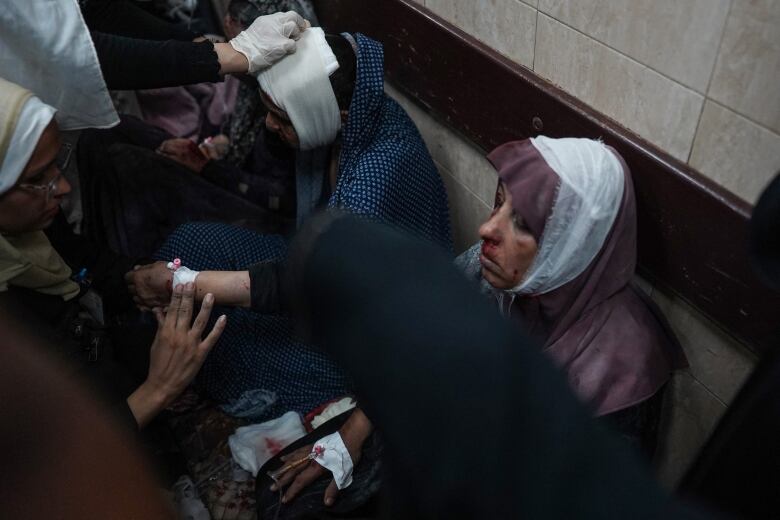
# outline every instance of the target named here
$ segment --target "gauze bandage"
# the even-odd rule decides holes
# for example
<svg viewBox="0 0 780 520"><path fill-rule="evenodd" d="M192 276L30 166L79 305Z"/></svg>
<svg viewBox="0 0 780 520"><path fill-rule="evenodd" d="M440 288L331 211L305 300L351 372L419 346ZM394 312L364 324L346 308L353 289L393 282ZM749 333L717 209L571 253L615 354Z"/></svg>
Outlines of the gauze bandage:
<svg viewBox="0 0 780 520"><path fill-rule="evenodd" d="M273 66L259 73L258 78L262 91L268 95L276 106L288 115L298 136L301 150L308 151L334 142L341 127L341 117L336 97L328 77L339 68L338 62L326 40L323 30L319 28L310 28L303 32L297 43L297 51L283 59Z"/></svg>
<svg viewBox="0 0 780 520"><path fill-rule="evenodd" d="M181 264L181 260L178 258L167 264L167 268L173 272L173 278L172 287L174 288L181 285L192 282L194 283L200 272L192 270L182 265Z"/></svg>
<svg viewBox="0 0 780 520"><path fill-rule="evenodd" d="M519 294L544 294L556 289L579 276L590 264L602 248L620 209L624 188L624 173L620 160L602 143L594 140L573 138L555 139L539 136L530 141L561 180L556 199L541 238L537 255L520 285L510 291Z"/></svg>
<svg viewBox="0 0 780 520"><path fill-rule="evenodd" d="M313 460L323 467L331 472L338 489L343 489L349 486L352 482L353 462L347 449L339 432L336 432L323 438L316 442L312 450Z"/></svg>

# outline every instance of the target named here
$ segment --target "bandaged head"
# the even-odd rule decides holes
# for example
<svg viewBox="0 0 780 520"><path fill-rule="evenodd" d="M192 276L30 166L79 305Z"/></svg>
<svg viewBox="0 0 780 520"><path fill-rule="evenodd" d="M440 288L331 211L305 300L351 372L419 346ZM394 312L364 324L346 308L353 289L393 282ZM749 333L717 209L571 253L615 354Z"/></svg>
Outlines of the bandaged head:
<svg viewBox="0 0 780 520"><path fill-rule="evenodd" d="M624 189L624 170L616 155L604 144L596 140L571 138L555 139L540 136L529 140L544 162L538 167L520 168L512 162L513 148L518 143L510 143L494 151L489 158L497 168L501 179L513 193L513 205L516 212L526 222L539 243L537 255L519 285L510 291L519 294L545 294L565 285L584 272L601 250L620 210ZM537 192L531 203L520 195ZM549 183L557 185L553 190L542 188ZM553 197L550 201L545 194Z"/></svg>
<svg viewBox="0 0 780 520"><path fill-rule="evenodd" d="M329 76L339 69L339 64L327 41L321 28L311 28L304 31L297 45L297 51L283 59L273 66L259 73L258 78L261 88L279 109L287 113L298 136L301 150L310 150L333 143L341 128L341 115L336 96L329 80Z"/></svg>

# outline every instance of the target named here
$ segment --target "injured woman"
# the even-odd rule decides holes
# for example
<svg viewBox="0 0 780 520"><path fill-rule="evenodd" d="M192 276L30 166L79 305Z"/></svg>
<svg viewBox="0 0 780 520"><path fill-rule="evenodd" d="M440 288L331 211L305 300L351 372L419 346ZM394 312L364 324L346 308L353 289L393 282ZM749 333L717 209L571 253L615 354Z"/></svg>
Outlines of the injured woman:
<svg viewBox="0 0 780 520"><path fill-rule="evenodd" d="M658 309L633 283L636 261L636 208L629 170L616 151L598 141L586 139L553 139L541 137L501 145L488 156L500 177L493 212L479 230L481 241L459 257L456 264L480 284L482 292L495 299L502 315L522 321L527 331L543 345L543 350L563 369L574 392L614 429L649 456L654 452L664 387L673 369L685 366L685 356Z"/></svg>

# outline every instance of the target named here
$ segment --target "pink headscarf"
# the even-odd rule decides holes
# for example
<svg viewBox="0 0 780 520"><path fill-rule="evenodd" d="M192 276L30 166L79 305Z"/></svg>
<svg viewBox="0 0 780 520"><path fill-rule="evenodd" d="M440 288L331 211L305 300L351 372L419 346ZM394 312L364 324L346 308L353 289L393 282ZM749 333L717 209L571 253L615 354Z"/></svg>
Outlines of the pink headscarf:
<svg viewBox="0 0 780 520"><path fill-rule="evenodd" d="M538 280L541 267L532 265L522 283L513 290L512 312L521 315L531 333L544 338L544 349L567 374L571 386L581 399L593 407L597 416L608 414L634 405L652 396L668 380L673 369L687 364L681 348L652 302L631 284L636 267L636 212L633 188L628 168L615 151L599 142L586 139L549 139L542 137L504 144L487 156L511 194L513 208L528 226L540 247L535 264L546 250L544 275L526 291L528 277ZM574 254L555 255L557 250L578 252ZM560 215L569 213L568 222Z"/></svg>

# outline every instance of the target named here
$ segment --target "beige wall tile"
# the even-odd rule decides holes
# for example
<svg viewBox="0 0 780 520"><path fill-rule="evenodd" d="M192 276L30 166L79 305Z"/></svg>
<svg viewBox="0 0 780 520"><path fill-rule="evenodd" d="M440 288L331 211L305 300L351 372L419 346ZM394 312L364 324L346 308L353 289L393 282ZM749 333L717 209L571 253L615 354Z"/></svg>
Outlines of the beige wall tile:
<svg viewBox="0 0 780 520"><path fill-rule="evenodd" d="M708 100L705 105L689 164L750 203L754 203L767 184L780 169L780 136L713 102Z"/></svg>
<svg viewBox="0 0 780 520"><path fill-rule="evenodd" d="M537 13L534 8L518 0L426 0L426 6L440 16L518 63L532 68L534 55L535 28Z"/></svg>
<svg viewBox="0 0 780 520"><path fill-rule="evenodd" d="M780 133L780 3L776 0L734 0L724 35L709 93L709 97L742 114Z"/></svg>
<svg viewBox="0 0 780 520"><path fill-rule="evenodd" d="M701 108L704 100L703 96L671 80L592 39L540 13L539 17L535 63L535 71L560 86L571 94L657 145L682 161L687 161L691 149Z"/></svg>
<svg viewBox="0 0 780 520"><path fill-rule="evenodd" d="M670 489L674 488L698 454L727 407L687 372L679 372L671 381L665 397L664 418L657 456L658 476L662 483Z"/></svg>
<svg viewBox="0 0 780 520"><path fill-rule="evenodd" d="M540 0L539 10L701 93L705 93L716 60L718 47L727 16L730 0Z"/></svg>
<svg viewBox="0 0 780 520"><path fill-rule="evenodd" d="M421 133L432 156L437 163L442 166L457 180L477 196L485 203L492 206L498 179L497 173L487 160L483 152L451 130L437 121L388 83L385 83L385 89L388 94L399 102L414 121Z"/></svg>
<svg viewBox="0 0 780 520"><path fill-rule="evenodd" d="M478 229L492 209L453 177L453 175L440 165L437 165L441 176L447 189L449 200L453 237L456 254L459 254L478 241Z"/></svg>
<svg viewBox="0 0 780 520"><path fill-rule="evenodd" d="M682 301L659 290L654 290L653 298L664 313L682 345L690 365L689 371L699 382L724 403L730 403L755 367L756 359L743 345L724 333L714 324Z"/></svg>

